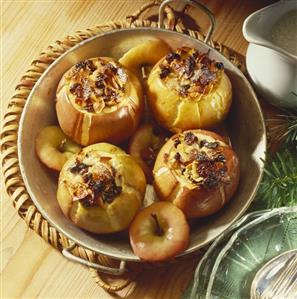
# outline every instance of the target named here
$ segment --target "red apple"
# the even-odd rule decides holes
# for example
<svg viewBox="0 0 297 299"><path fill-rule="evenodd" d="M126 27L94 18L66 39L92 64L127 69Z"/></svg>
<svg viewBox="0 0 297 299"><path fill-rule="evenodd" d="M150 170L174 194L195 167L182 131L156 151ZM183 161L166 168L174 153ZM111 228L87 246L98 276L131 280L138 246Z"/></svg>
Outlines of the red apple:
<svg viewBox="0 0 297 299"><path fill-rule="evenodd" d="M145 208L137 214L130 227L129 233L130 237L130 241L134 254L144 261L154 262L158 262L170 259L181 253L187 248L189 241L189 236L190 228L182 211L170 202L164 202L157 202Z"/></svg>

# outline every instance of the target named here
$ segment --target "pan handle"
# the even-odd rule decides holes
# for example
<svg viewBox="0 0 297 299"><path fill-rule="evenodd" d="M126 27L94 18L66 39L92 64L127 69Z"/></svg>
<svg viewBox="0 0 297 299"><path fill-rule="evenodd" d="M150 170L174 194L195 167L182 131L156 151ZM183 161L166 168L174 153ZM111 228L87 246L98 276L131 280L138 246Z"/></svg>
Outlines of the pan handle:
<svg viewBox="0 0 297 299"><path fill-rule="evenodd" d="M114 268L108 267L95 263L86 260L76 256L71 253L71 252L76 246L75 242L73 244L66 248L62 249L62 254L68 259L74 262L77 262L81 264L97 270L100 272L113 275L118 276L122 275L126 270L126 262L122 259L119 266L119 268Z"/></svg>
<svg viewBox="0 0 297 299"><path fill-rule="evenodd" d="M204 5L200 3L193 0L179 0L179 3L184 3L185 5L187 4L191 6L199 9L206 13L206 14L209 18L210 22L210 28L209 28L205 38L204 41L206 43L209 41L213 33L215 26L215 18L212 12ZM169 4L169 3L176 2L176 0L166 0L161 3L159 10L159 26L160 28L164 28L164 12L165 6Z"/></svg>

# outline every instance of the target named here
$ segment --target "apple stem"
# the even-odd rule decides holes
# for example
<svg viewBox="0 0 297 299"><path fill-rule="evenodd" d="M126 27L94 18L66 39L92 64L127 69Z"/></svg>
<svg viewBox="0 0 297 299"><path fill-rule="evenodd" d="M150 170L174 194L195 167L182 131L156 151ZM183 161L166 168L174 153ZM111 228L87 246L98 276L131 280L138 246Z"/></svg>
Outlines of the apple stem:
<svg viewBox="0 0 297 299"><path fill-rule="evenodd" d="M59 146L59 151L63 153L65 150L65 145L67 141L65 137L60 143Z"/></svg>
<svg viewBox="0 0 297 299"><path fill-rule="evenodd" d="M155 213L151 213L151 216L154 220L156 225L156 229L157 235L161 236L165 233L164 232L161 226L160 225L159 221L156 214Z"/></svg>

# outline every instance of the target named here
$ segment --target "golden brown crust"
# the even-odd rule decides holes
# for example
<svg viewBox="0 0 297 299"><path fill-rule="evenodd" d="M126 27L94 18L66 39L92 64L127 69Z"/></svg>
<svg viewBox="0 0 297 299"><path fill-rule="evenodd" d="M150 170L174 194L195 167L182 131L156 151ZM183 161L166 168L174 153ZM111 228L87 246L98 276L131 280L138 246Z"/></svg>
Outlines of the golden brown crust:
<svg viewBox="0 0 297 299"><path fill-rule="evenodd" d="M145 192L146 184L145 177L141 169L138 165L132 158L119 148L110 144L100 143L86 147L77 155L68 160L61 171L58 184L57 199L64 214L78 226L91 232L98 233L109 233L119 231L126 229L141 206Z"/></svg>
<svg viewBox="0 0 297 299"><path fill-rule="evenodd" d="M187 218L197 218L207 216L216 212L220 209L228 202L235 192L239 181L239 162L237 157L233 150L228 146L220 136L212 132L201 130L191 130L172 136L162 148L159 153L153 170L154 180L154 186L158 197L162 200L167 200L172 202L184 211Z"/></svg>
<svg viewBox="0 0 297 299"><path fill-rule="evenodd" d="M151 73L148 80L148 97L150 106L156 118L161 125L173 132L178 132L189 129L202 128L210 128L216 125L225 118L229 110L232 99L232 90L230 81L224 71L222 64L209 59L207 53L202 54L194 49L184 47L173 52L162 59L156 64Z"/></svg>
<svg viewBox="0 0 297 299"><path fill-rule="evenodd" d="M56 107L59 124L64 132L75 141L83 145L87 145L102 141L117 143L129 137L137 127L143 110L143 103L141 85L137 78L130 71L125 69L113 59L105 57L93 58L84 61L91 62L93 66L90 71L89 67L81 68L77 68L82 62L74 66L64 74L59 84L57 91L57 100Z"/></svg>

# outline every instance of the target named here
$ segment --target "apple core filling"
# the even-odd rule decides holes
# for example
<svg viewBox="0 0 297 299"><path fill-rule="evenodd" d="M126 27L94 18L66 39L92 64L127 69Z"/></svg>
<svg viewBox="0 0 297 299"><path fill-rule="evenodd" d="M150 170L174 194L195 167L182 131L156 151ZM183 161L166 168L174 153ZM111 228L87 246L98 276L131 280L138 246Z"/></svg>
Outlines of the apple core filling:
<svg viewBox="0 0 297 299"><path fill-rule="evenodd" d="M122 101L125 91L125 85L129 79L124 69L119 66L120 65L113 60L100 58L99 57L86 60L78 63L72 67L66 77L67 83L67 93L71 102L77 109L91 113L98 114L106 108L110 108L117 105Z"/></svg>
<svg viewBox="0 0 297 299"><path fill-rule="evenodd" d="M221 184L227 184L230 182L230 178L228 174L227 162L223 150L224 144L208 136L199 136L189 131L175 136L173 146L168 154L164 157L169 165L169 168L173 170L179 178L185 180L192 185L202 187L206 189L209 189L217 187Z"/></svg>
<svg viewBox="0 0 297 299"><path fill-rule="evenodd" d="M69 178L66 183L70 192L73 201L78 201L85 207L102 207L106 204L111 204L122 191L122 185L121 187L120 177L112 166L110 157L105 157L95 156L89 153L84 157L77 156L74 164L69 169L68 167Z"/></svg>
<svg viewBox="0 0 297 299"><path fill-rule="evenodd" d="M223 63L214 61L209 58L209 52L205 53L200 53L197 49L186 47L182 47L173 52L172 52L167 55L159 66L159 77L167 87L170 90L174 90L179 94L181 98L186 98L190 100L199 100L202 95L206 95L210 93L212 89L216 86L221 79L224 68Z"/></svg>

